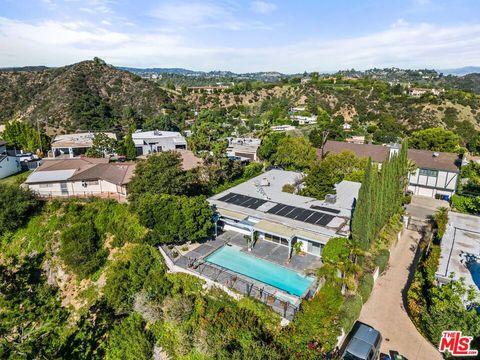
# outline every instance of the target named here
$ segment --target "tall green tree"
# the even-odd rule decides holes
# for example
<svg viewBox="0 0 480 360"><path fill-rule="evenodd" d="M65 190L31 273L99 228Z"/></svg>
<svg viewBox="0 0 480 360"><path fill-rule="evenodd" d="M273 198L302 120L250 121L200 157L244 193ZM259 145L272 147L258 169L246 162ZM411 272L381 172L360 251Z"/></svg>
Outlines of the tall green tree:
<svg viewBox="0 0 480 360"><path fill-rule="evenodd" d="M136 150L135 145L132 138L132 132L130 131L126 136L124 140L125 156L126 154L127 159L132 160L134 160L136 157Z"/></svg>
<svg viewBox="0 0 480 360"><path fill-rule="evenodd" d="M86 156L93 157L104 157L115 152L116 143L115 139L111 138L107 134L99 132L95 134L92 142L92 147L89 148L86 153Z"/></svg>
<svg viewBox="0 0 480 360"><path fill-rule="evenodd" d="M302 171L308 169L314 162L316 158L316 150L305 137L297 137L287 136L279 141L275 155L273 157L274 164L289 170L300 170Z"/></svg>
<svg viewBox="0 0 480 360"><path fill-rule="evenodd" d="M40 134L39 134L36 128L27 123L15 120L5 124L5 129L0 135L6 141L8 146L16 148L18 150L22 150L34 152L42 148L44 151L48 149L49 145L49 139L41 129Z"/></svg>
<svg viewBox="0 0 480 360"><path fill-rule="evenodd" d="M412 134L409 140L411 147L418 149L447 152L456 152L459 145L459 136L453 132L442 128L430 128L423 130L417 131Z"/></svg>
<svg viewBox="0 0 480 360"><path fill-rule="evenodd" d="M8 231L12 231L25 224L29 217L38 209L40 204L31 191L23 189L13 185L0 184L0 235Z"/></svg>

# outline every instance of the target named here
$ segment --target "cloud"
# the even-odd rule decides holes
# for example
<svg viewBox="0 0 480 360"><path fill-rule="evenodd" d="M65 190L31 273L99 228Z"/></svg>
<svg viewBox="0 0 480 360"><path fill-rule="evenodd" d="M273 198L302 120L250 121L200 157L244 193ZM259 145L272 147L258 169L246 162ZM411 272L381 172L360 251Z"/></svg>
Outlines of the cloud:
<svg viewBox="0 0 480 360"><path fill-rule="evenodd" d="M251 9L255 12L262 14L267 14L272 12L276 10L277 8L276 4L268 2L262 1L253 1L251 5Z"/></svg>
<svg viewBox="0 0 480 360"><path fill-rule="evenodd" d="M125 27L120 31L106 24L76 21L72 22L49 21L31 22L18 21L0 17L0 43L2 47L0 54L0 66L45 65L58 66L98 56L115 65L148 67L152 66L173 67L183 67L202 70L220 69L241 72L277 70L284 72L322 71L350 68L364 69L373 67L394 66L414 68L448 68L467 65L480 64L480 23L454 26L437 26L425 23L417 24L400 23L369 35L326 40L313 38L279 46L230 46L202 43L181 32L167 32L159 30L143 30L135 26ZM200 13L194 23L198 25L211 18L208 11Z"/></svg>

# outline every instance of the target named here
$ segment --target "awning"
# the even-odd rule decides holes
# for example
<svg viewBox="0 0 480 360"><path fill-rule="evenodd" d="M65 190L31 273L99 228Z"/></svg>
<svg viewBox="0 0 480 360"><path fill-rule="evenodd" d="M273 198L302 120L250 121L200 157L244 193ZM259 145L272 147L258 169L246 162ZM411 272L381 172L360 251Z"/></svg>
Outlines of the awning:
<svg viewBox="0 0 480 360"><path fill-rule="evenodd" d="M269 221L263 220L262 220L255 224L255 225L254 229L260 231L279 236L285 238L289 239L293 237L295 234L295 230L292 228L278 223L274 223Z"/></svg>

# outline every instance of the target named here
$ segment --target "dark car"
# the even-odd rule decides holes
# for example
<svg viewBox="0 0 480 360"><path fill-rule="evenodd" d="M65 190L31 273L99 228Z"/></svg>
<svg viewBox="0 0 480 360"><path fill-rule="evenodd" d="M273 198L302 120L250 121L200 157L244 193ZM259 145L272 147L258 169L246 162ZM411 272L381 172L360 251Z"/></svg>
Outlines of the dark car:
<svg viewBox="0 0 480 360"><path fill-rule="evenodd" d="M365 324L359 323L358 326L354 328L351 338L342 355L342 359L347 360L375 360L379 358L382 339L380 332Z"/></svg>

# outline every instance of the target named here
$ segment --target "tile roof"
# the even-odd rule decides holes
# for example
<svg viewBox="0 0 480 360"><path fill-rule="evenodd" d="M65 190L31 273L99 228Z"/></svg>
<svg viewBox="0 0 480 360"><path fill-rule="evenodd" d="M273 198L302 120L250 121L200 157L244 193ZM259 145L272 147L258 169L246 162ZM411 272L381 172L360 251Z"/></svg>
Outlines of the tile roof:
<svg viewBox="0 0 480 360"><path fill-rule="evenodd" d="M328 153L332 153L337 154L343 151L348 150L354 152L357 156L362 157L371 157L373 161L378 162L383 162L388 157L389 153L389 148L385 146L380 145L351 143L336 141L328 140L325 145L323 151L324 156L328 155ZM317 152L318 156L322 156L321 149L318 149Z"/></svg>

